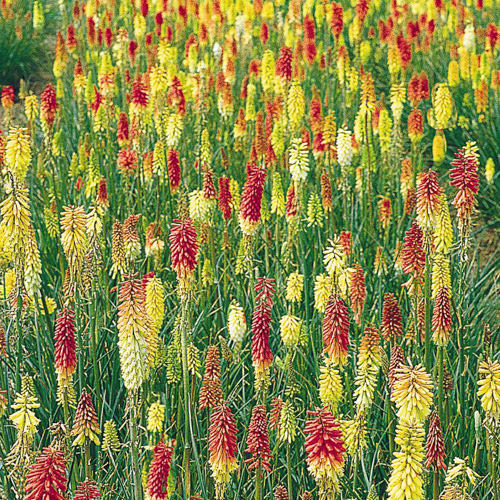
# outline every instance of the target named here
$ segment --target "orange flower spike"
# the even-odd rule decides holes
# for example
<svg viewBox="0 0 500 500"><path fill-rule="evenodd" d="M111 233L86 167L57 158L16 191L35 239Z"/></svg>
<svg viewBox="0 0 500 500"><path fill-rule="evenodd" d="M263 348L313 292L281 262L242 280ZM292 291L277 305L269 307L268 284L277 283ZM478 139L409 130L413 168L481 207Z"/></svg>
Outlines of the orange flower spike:
<svg viewBox="0 0 500 500"><path fill-rule="evenodd" d="M183 220L174 219L172 223L169 239L170 240L171 262L172 267L176 272L180 284L186 284L191 277L198 263L198 243L196 230L191 219L188 218Z"/></svg>
<svg viewBox="0 0 500 500"><path fill-rule="evenodd" d="M237 451L236 429L234 416L225 401L220 406L215 409L212 414L210 419L209 436L209 462L214 480L216 484L216 499L219 500L223 499L226 486L230 479L230 475L238 466L236 457Z"/></svg>
<svg viewBox="0 0 500 500"><path fill-rule="evenodd" d="M349 344L349 326L350 324L348 310L344 302L340 296L334 295L330 300L326 308L323 323L323 333L324 349L334 362L341 365L346 363Z"/></svg>
<svg viewBox="0 0 500 500"><path fill-rule="evenodd" d="M256 468L262 468L271 473L270 461L272 457L269 444L269 440L267 418L266 409L264 405L258 405L253 408L248 435L246 453L250 453L251 457L246 460L249 470ZM259 469L256 474L260 474Z"/></svg>
<svg viewBox="0 0 500 500"><path fill-rule="evenodd" d="M306 435L305 448L307 455L307 462L309 470L319 487L321 498L333 498L334 494L338 489L339 478L343 471L345 451L344 442L339 424L335 419L329 410L324 409L317 411L307 411L312 418L305 423L304 434Z"/></svg>

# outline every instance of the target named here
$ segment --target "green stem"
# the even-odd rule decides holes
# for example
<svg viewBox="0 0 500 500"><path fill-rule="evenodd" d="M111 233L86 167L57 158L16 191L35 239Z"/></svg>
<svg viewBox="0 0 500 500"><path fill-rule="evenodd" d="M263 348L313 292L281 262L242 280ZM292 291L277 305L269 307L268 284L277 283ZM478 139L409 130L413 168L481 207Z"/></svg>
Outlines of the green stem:
<svg viewBox="0 0 500 500"><path fill-rule="evenodd" d="M288 497L290 498L294 498L292 492L292 478L291 474L292 466L290 448L290 443L287 443L286 453L287 467L287 483Z"/></svg>
<svg viewBox="0 0 500 500"><path fill-rule="evenodd" d="M261 488L262 478L260 467L256 470L255 489L255 500L261 500L262 498L262 492Z"/></svg>
<svg viewBox="0 0 500 500"><path fill-rule="evenodd" d="M189 378L187 348L187 316L188 312L187 308L189 303L187 297L181 298L182 304L182 312L180 334L181 332L181 350L182 360L183 382L184 410L184 417L185 421L184 428L184 456L183 460L184 476L184 486L185 498L189 500L190 498L191 481L190 474L190 436L191 422L190 403Z"/></svg>
<svg viewBox="0 0 500 500"><path fill-rule="evenodd" d="M85 469L86 479L92 479L91 458L90 441L86 438L85 445Z"/></svg>
<svg viewBox="0 0 500 500"><path fill-rule="evenodd" d="M137 391L133 393L129 393L130 401L130 418L129 416L130 434L131 457L132 465L132 498L135 500L142 500L141 470L139 462L138 447L138 411L137 407L138 403Z"/></svg>
<svg viewBox="0 0 500 500"><path fill-rule="evenodd" d="M444 357L443 355L444 347L439 345L438 350L438 379L439 383L438 390L438 412L440 413L442 420L445 415L443 403L444 395L443 383L444 381ZM445 422L445 428L447 428L448 422Z"/></svg>
<svg viewBox="0 0 500 500"><path fill-rule="evenodd" d="M425 278L424 292L425 320L425 365L429 373L431 369L432 358L431 345L431 264L429 255L428 251L426 255Z"/></svg>
<svg viewBox="0 0 500 500"><path fill-rule="evenodd" d="M433 474L433 500L439 500L440 493L439 480L439 474L437 470L435 470Z"/></svg>
<svg viewBox="0 0 500 500"><path fill-rule="evenodd" d="M389 444L389 450L392 457L394 450L394 420L392 417L392 410L390 398L390 389L387 384L386 391L386 397L387 419L387 424Z"/></svg>

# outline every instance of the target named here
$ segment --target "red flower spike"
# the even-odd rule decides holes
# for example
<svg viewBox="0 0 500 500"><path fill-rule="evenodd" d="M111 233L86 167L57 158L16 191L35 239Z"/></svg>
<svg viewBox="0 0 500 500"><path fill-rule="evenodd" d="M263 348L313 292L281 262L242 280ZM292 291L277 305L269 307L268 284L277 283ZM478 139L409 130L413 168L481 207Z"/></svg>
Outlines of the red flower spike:
<svg viewBox="0 0 500 500"><path fill-rule="evenodd" d="M170 189L172 194L176 193L180 185L181 181L181 171L179 157L179 152L170 148L167 153L167 167Z"/></svg>
<svg viewBox="0 0 500 500"><path fill-rule="evenodd" d="M231 194L229 186L229 177L220 177L218 181L219 185L219 196L218 205L219 209L222 213L223 217L226 221L230 218L232 209L231 206Z"/></svg>
<svg viewBox="0 0 500 500"><path fill-rule="evenodd" d="M384 296L383 310L382 315L382 324L381 329L383 338L386 340L394 340L403 334L402 318L399 305L397 299L393 293L386 293Z"/></svg>
<svg viewBox="0 0 500 500"><path fill-rule="evenodd" d="M308 415L315 417L305 423L304 434L306 435L305 448L307 455L306 461L312 470L328 467L338 471L342 468L344 462L345 448L339 424L330 411L326 409L316 411L307 411Z"/></svg>
<svg viewBox="0 0 500 500"><path fill-rule="evenodd" d="M349 343L349 326L350 324L348 310L341 296L335 295L330 300L326 308L323 323L323 341L325 346L325 350L328 354L337 364L342 365L346 362Z"/></svg>
<svg viewBox="0 0 500 500"><path fill-rule="evenodd" d="M252 358L253 364L258 372L265 371L271 364L273 359L273 355L270 349L269 340L271 313L274 292L274 280L266 278L259 278L255 288L257 294L255 299L256 305L252 317Z"/></svg>
<svg viewBox="0 0 500 500"><path fill-rule="evenodd" d="M247 447L245 452L251 454L251 457L245 461L248 465L249 470L256 468L262 468L271 473L270 461L272 457L269 444L269 440L266 409L264 405L258 405L253 408L247 441Z"/></svg>
<svg viewBox="0 0 500 500"><path fill-rule="evenodd" d="M160 440L153 450L153 458L150 465L147 483L147 491L151 500L162 500L168 498L168 493L167 489L168 483L168 478L170 470L173 452L173 448Z"/></svg>
<svg viewBox="0 0 500 500"><path fill-rule="evenodd" d="M42 119L50 129L54 123L58 106L55 89L53 85L47 84L43 92L40 97L41 101L40 107L41 111L41 117Z"/></svg>
<svg viewBox="0 0 500 500"><path fill-rule="evenodd" d="M30 467L26 477L25 493L24 500L67 500L63 494L66 490L65 462L63 452L50 447L43 449L42 453Z"/></svg>
<svg viewBox="0 0 500 500"><path fill-rule="evenodd" d="M444 461L446 457L445 451L445 447L442 430L440 419L438 413L434 410L430 417L429 423L429 427L426 444L426 458L425 467L429 469L432 464L438 469L446 470L446 466Z"/></svg>
<svg viewBox="0 0 500 500"><path fill-rule="evenodd" d="M198 245L196 230L191 219L188 218L183 220L173 220L169 237L171 254L171 262L172 268L177 272L178 279L182 280L192 273L197 265Z"/></svg>
<svg viewBox="0 0 500 500"><path fill-rule="evenodd" d="M465 149L461 149L455 153L455 159L450 163L454 167L450 171L450 185L457 188L457 193L452 203L457 210L457 214L460 219L468 219L472 213L476 203L475 195L477 194L479 189L478 166L478 162L475 156L466 153Z"/></svg>
<svg viewBox="0 0 500 500"><path fill-rule="evenodd" d="M416 220L414 220L411 227L406 233L402 249L402 253L403 269L404 273L410 275L410 280L404 285L408 287L410 292L414 290L415 283L418 286L423 283L423 271L425 264L425 252L423 246L423 233Z"/></svg>
<svg viewBox="0 0 500 500"><path fill-rule="evenodd" d="M359 264L354 265L354 272L351 274L349 292L350 290L350 295L351 307L353 311L355 320L358 325L362 324L361 323L361 317L363 310L366 297L365 278L363 270Z"/></svg>
<svg viewBox="0 0 500 500"><path fill-rule="evenodd" d="M66 379L72 375L76 368L76 353L75 330L75 325L74 314L72 310L68 308L64 308L57 316L54 336L55 350L55 368L57 373L62 377Z"/></svg>
<svg viewBox="0 0 500 500"><path fill-rule="evenodd" d="M388 386L392 389L396 380L397 375L397 371L405 362L403 351L399 345L395 344L391 350L390 361L389 365L388 378Z"/></svg>
<svg viewBox="0 0 500 500"><path fill-rule="evenodd" d="M101 494L97 486L96 482L91 480L87 478L84 482L79 483L76 492L75 490L74 500L97 500L101 498Z"/></svg>

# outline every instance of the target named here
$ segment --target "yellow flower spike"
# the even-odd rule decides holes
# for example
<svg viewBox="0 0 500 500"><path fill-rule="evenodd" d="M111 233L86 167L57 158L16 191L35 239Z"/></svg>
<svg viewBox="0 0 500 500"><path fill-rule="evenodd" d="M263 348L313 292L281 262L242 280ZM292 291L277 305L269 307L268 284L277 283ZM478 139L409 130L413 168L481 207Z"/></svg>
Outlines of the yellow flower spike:
<svg viewBox="0 0 500 500"><path fill-rule="evenodd" d="M433 140L432 147L433 159L434 165L438 166L444 161L446 153L447 147L446 139L444 134L442 130L437 130Z"/></svg>
<svg viewBox="0 0 500 500"><path fill-rule="evenodd" d="M293 272L288 276L286 284L286 300L290 302L300 302L302 297L303 286L304 280L304 276L297 272Z"/></svg>
<svg viewBox="0 0 500 500"><path fill-rule="evenodd" d="M29 231L31 213L29 207L28 190L24 188L7 188L7 197L0 205L0 212L2 219L0 226L5 237L9 239L12 248L17 249L14 257L21 258L23 253Z"/></svg>
<svg viewBox="0 0 500 500"><path fill-rule="evenodd" d="M381 152L387 154L391 143L392 125L392 121L386 108L382 108L379 115L379 125L378 123L379 131L379 140L380 144Z"/></svg>
<svg viewBox="0 0 500 500"><path fill-rule="evenodd" d="M438 293L441 288L446 288L449 293L451 289L450 268L450 264L448 258L445 254L439 253L435 253L432 266L432 298L435 299Z"/></svg>
<svg viewBox="0 0 500 500"><path fill-rule="evenodd" d="M282 340L285 346L291 348L297 345L299 341L302 323L300 319L295 316L291 315L286 315L281 317L280 322L280 331Z"/></svg>
<svg viewBox="0 0 500 500"><path fill-rule="evenodd" d="M34 410L40 407L40 405L36 397L30 394L22 392L17 394L13 404L12 405L12 409L16 411L9 416L9 420L13 423L17 430L18 440L20 436L25 436L29 439L36 433L37 427L40 421L36 416Z"/></svg>
<svg viewBox="0 0 500 500"><path fill-rule="evenodd" d="M315 226L323 227L324 214L322 205L321 200L317 193L313 192L310 196L308 201L307 210L307 221L308 227Z"/></svg>
<svg viewBox="0 0 500 500"><path fill-rule="evenodd" d="M449 62L448 69L448 85L453 88L457 86L460 82L460 74L458 62L456 60L452 60Z"/></svg>
<svg viewBox="0 0 500 500"><path fill-rule="evenodd" d="M304 94L301 86L298 81L294 80L291 84L288 92L287 101L287 108L288 118L290 125L292 129L296 129L299 125L304 115L305 111L305 103Z"/></svg>
<svg viewBox="0 0 500 500"><path fill-rule="evenodd" d="M479 388L478 395L480 398L482 406L487 416L497 421L500 419L500 363L489 359L480 363L479 372L481 378L479 379L478 384Z"/></svg>
<svg viewBox="0 0 500 500"><path fill-rule="evenodd" d="M448 85L444 83L440 83L435 86L432 93L433 115L435 129L444 129L448 127L453 111L453 100Z"/></svg>
<svg viewBox="0 0 500 500"><path fill-rule="evenodd" d="M391 465L392 470L387 487L388 500L399 500L403 499L420 500L424 500L423 479L423 463L425 459L424 442L424 431L423 424L415 419L409 421L403 420L397 425L395 443L400 447L394 454L394 458Z"/></svg>
<svg viewBox="0 0 500 500"><path fill-rule="evenodd" d="M276 171L273 174L272 180L271 201L271 213L275 214L280 217L285 214L285 201L281 178L280 173Z"/></svg>
<svg viewBox="0 0 500 500"><path fill-rule="evenodd" d="M392 44L389 48L387 57L388 59L387 63L392 82L397 79L399 72L401 68L401 62L398 47Z"/></svg>
<svg viewBox="0 0 500 500"><path fill-rule="evenodd" d="M148 318L145 310L143 286L141 280L131 279L121 283L119 291L118 320L117 324L119 337L118 344L120 356L121 371L125 386L129 391L138 390L147 378L149 372L148 367L149 356L148 333L147 328Z"/></svg>
<svg viewBox="0 0 500 500"><path fill-rule="evenodd" d="M163 429L163 425L165 414L165 406L158 401L151 404L148 411L147 424L147 431L161 433Z"/></svg>
<svg viewBox="0 0 500 500"><path fill-rule="evenodd" d="M307 145L300 139L293 139L289 151L289 167L292 178L295 183L298 183L306 179L309 168L309 157Z"/></svg>
<svg viewBox="0 0 500 500"><path fill-rule="evenodd" d="M24 108L26 117L29 122L33 123L38 115L38 100L36 95L31 94L25 97Z"/></svg>
<svg viewBox="0 0 500 500"><path fill-rule="evenodd" d="M434 243L436 251L445 254L449 253L453 240L453 232L446 195L443 193L441 197L440 209L436 217L433 229Z"/></svg>
<svg viewBox="0 0 500 500"><path fill-rule="evenodd" d="M233 301L229 307L228 317L228 321L227 325L230 339L233 343L238 344L242 342L246 333L247 328L245 315L242 307L237 302Z"/></svg>
<svg viewBox="0 0 500 500"><path fill-rule="evenodd" d="M316 277L314 287L314 307L318 312L324 313L330 296L333 288L333 280L330 275L325 274L321 274Z"/></svg>
<svg viewBox="0 0 500 500"><path fill-rule="evenodd" d="M404 104L406 100L406 86L402 84L393 84L390 89L390 93L391 109L393 117L395 123L399 123L402 115Z"/></svg>
<svg viewBox="0 0 500 500"><path fill-rule="evenodd" d="M146 310L153 322L156 328L160 329L162 325L164 317L164 288L161 279L155 276L154 276L148 280L146 287Z"/></svg>
<svg viewBox="0 0 500 500"><path fill-rule="evenodd" d="M335 275L337 278L343 274L347 258L344 247L340 242L338 235L334 240L329 240L329 245L324 251L324 257L323 261L327 271L332 278Z"/></svg>
<svg viewBox="0 0 500 500"><path fill-rule="evenodd" d="M285 149L284 134L284 125L281 120L277 120L273 125L273 129L271 135L271 143L276 156L279 157L282 155Z"/></svg>
<svg viewBox="0 0 500 500"><path fill-rule="evenodd" d="M272 91L274 87L275 77L275 64L273 52L270 50L266 50L263 55L262 59L261 68L261 79L262 87L265 93L273 92Z"/></svg>
<svg viewBox="0 0 500 500"><path fill-rule="evenodd" d="M256 88L252 82L247 85L247 95L245 113L245 119L248 121L254 121L256 118L255 100Z"/></svg>
<svg viewBox="0 0 500 500"><path fill-rule="evenodd" d="M183 123L182 116L176 113L172 113L168 118L167 122L164 126L165 130L164 130L167 148L171 149L175 149L178 145L183 131Z"/></svg>
<svg viewBox="0 0 500 500"><path fill-rule="evenodd" d="M119 451L121 445L119 441L115 423L111 420L107 420L104 425L104 435L103 439L102 446L103 451L111 453L115 452L115 453Z"/></svg>
<svg viewBox="0 0 500 500"><path fill-rule="evenodd" d="M15 128L11 128L6 140L5 153L5 162L7 167L12 173L17 182L23 182L25 178L28 167L31 161L31 154L30 139L26 129L17 127Z"/></svg>
<svg viewBox="0 0 500 500"><path fill-rule="evenodd" d="M33 5L33 27L36 32L41 32L45 24L45 19L43 10L43 6L39 0L36 0Z"/></svg>
<svg viewBox="0 0 500 500"><path fill-rule="evenodd" d="M320 366L319 387L319 396L323 406L328 406L333 413L336 413L338 403L342 400L343 390L342 381L339 370L336 368L336 364L329 358L325 357L324 364Z"/></svg>
<svg viewBox="0 0 500 500"><path fill-rule="evenodd" d="M494 161L491 157L487 159L485 167L485 177L488 184L491 184L493 180L495 173L495 165Z"/></svg>
<svg viewBox="0 0 500 500"><path fill-rule="evenodd" d="M192 191L189 195L189 210L190 218L199 223L208 222L212 213L215 208L216 200L212 199L208 199L204 197L203 190L199 189Z"/></svg>
<svg viewBox="0 0 500 500"><path fill-rule="evenodd" d="M347 451L350 456L354 458L366 447L366 435L367 433L365 416L362 412L357 414L353 420L347 420L341 421L341 426Z"/></svg>
<svg viewBox="0 0 500 500"><path fill-rule="evenodd" d="M61 236L61 241L65 255L67 260L71 275L76 276L81 270L87 246L87 234L86 230L87 224L87 219L83 206L69 206L62 209L60 224L62 233Z"/></svg>
<svg viewBox="0 0 500 500"><path fill-rule="evenodd" d="M422 422L429 414L433 399L432 393L433 389L433 385L430 376L420 364L415 367L407 366L403 366L396 371L396 378L392 392L391 398L395 403L398 410L397 414L399 418L408 421L412 419L418 422Z"/></svg>
<svg viewBox="0 0 500 500"><path fill-rule="evenodd" d="M26 241L25 254L24 283L27 295L31 298L33 298L39 294L41 283L41 263L39 251L33 227L30 223Z"/></svg>

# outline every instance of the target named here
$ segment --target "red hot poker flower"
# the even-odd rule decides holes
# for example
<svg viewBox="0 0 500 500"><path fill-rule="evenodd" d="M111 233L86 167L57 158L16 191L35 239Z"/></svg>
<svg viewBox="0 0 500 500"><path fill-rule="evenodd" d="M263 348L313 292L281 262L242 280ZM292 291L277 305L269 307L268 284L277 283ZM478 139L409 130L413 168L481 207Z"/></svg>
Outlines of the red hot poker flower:
<svg viewBox="0 0 500 500"><path fill-rule="evenodd" d="M304 430L306 436L305 445L307 456L306 460L310 471L314 477L320 488L320 492L328 494L333 494L337 488L338 478L343 468L345 451L344 442L339 424L335 419L330 411L326 409L316 411L307 411L313 418L307 421Z"/></svg>
<svg viewBox="0 0 500 500"><path fill-rule="evenodd" d="M66 491L65 462L63 452L50 447L43 450L41 455L37 457L36 462L29 467L29 471L26 477L25 495L23 500L65 500L64 492Z"/></svg>
<svg viewBox="0 0 500 500"><path fill-rule="evenodd" d="M200 390L199 399L199 406L200 410L209 407L219 406L222 402L222 392L220 380L220 363L219 350L217 346L209 346L208 349L202 386Z"/></svg>
<svg viewBox="0 0 500 500"><path fill-rule="evenodd" d="M451 164L454 168L450 169L450 185L457 188L457 193L452 203L456 208L459 219L464 220L468 219L471 215L475 206L476 202L475 196L478 192L479 187L478 168L478 162L476 157L471 154L467 154L466 149L461 149L455 153L455 158Z"/></svg>
<svg viewBox="0 0 500 500"><path fill-rule="evenodd" d="M423 271L425 264L425 252L423 246L423 233L416 220L414 220L411 227L406 233L402 249L403 270L405 274L410 275L410 278L406 284L410 294L414 291L418 291L418 287L423 283Z"/></svg>
<svg viewBox="0 0 500 500"><path fill-rule="evenodd" d="M433 340L439 345L447 345L452 325L451 306L449 293L447 287L440 288L435 299L432 321Z"/></svg>
<svg viewBox="0 0 500 500"><path fill-rule="evenodd" d="M215 409L212 414L210 419L209 436L209 462L216 485L216 498L220 499L224 498L224 494L225 486L229 480L231 472L238 467L236 456L237 451L236 430L234 415L224 401L223 404Z"/></svg>
<svg viewBox="0 0 500 500"><path fill-rule="evenodd" d="M437 173L433 170L428 170L428 171L420 173L418 177L417 196L417 212L419 224L426 230L430 230L440 209L441 205L442 188L440 186L437 179Z"/></svg>
<svg viewBox="0 0 500 500"><path fill-rule="evenodd" d="M188 218L183 220L174 219L172 223L171 230L169 238L170 242L171 258L172 268L176 271L179 281L184 281L190 276L196 267L197 263L198 250L198 246L196 230L191 219Z"/></svg>
<svg viewBox="0 0 500 500"><path fill-rule="evenodd" d="M58 313L56 322L54 338L55 344L55 370L62 379L67 380L74 373L76 366L76 350L74 313L70 308L65 308Z"/></svg>
<svg viewBox="0 0 500 500"><path fill-rule="evenodd" d="M223 217L226 221L230 218L231 214L231 195L229 185L229 177L220 177L218 181L219 185L219 196L218 205L219 209L222 213Z"/></svg>
<svg viewBox="0 0 500 500"><path fill-rule="evenodd" d="M55 89L53 85L49 84L48 83L40 97L41 101L41 117L48 127L51 128L55 120L57 110L58 106Z"/></svg>
<svg viewBox="0 0 500 500"><path fill-rule="evenodd" d="M153 458L150 465L147 483L147 492L151 500L162 500L168 498L168 493L167 488L168 484L168 480L173 452L173 448L160 440L153 450Z"/></svg>
<svg viewBox="0 0 500 500"><path fill-rule="evenodd" d="M359 264L355 264L354 271L351 275L350 284L349 288L350 292L351 307L353 311L355 320L358 325L362 324L361 323L361 317L363 310L366 297L365 278L363 270Z"/></svg>
<svg viewBox="0 0 500 500"><path fill-rule="evenodd" d="M86 481L80 482L75 493L74 500L98 500L101 498L101 494L95 482L89 479L84 480Z"/></svg>
<svg viewBox="0 0 500 500"><path fill-rule="evenodd" d="M426 444L426 458L425 467L429 469L432 464L438 469L447 469L444 461L446 457L442 430L439 416L435 410L430 417L428 434Z"/></svg>
<svg viewBox="0 0 500 500"><path fill-rule="evenodd" d="M325 350L335 363L342 365L346 363L349 343L349 323L350 325L348 310L341 296L335 295L330 300L326 308L323 323L323 338Z"/></svg>
<svg viewBox="0 0 500 500"><path fill-rule="evenodd" d="M257 229L261 215L261 204L264 187L264 183L266 172L258 168L254 167L249 170L247 179L244 186L241 198L240 213L240 226L243 232L248 235L253 235Z"/></svg>
<svg viewBox="0 0 500 500"><path fill-rule="evenodd" d="M398 302L393 293L386 293L384 296L383 310L382 315L382 326L381 328L382 334L385 340L395 339L403 334L402 318Z"/></svg>
<svg viewBox="0 0 500 500"><path fill-rule="evenodd" d="M336 2L332 2L331 30L336 39L338 39L343 29L343 8L341 4Z"/></svg>
<svg viewBox="0 0 500 500"><path fill-rule="evenodd" d="M274 291L274 280L266 278L259 278L255 288L257 294L255 299L256 305L252 318L252 359L258 378L262 376L272 363L273 357L269 344L269 340L271 313Z"/></svg>
<svg viewBox="0 0 500 500"><path fill-rule="evenodd" d="M172 194L176 193L180 185L181 181L181 173L179 157L179 152L173 149L169 149L167 155L167 165L168 175L170 187Z"/></svg>
<svg viewBox="0 0 500 500"><path fill-rule="evenodd" d="M267 472L271 472L270 461L272 457L269 444L269 440L266 409L264 405L258 405L253 408L247 441L247 447L246 452L251 454L251 457L245 461L250 469L263 467Z"/></svg>

